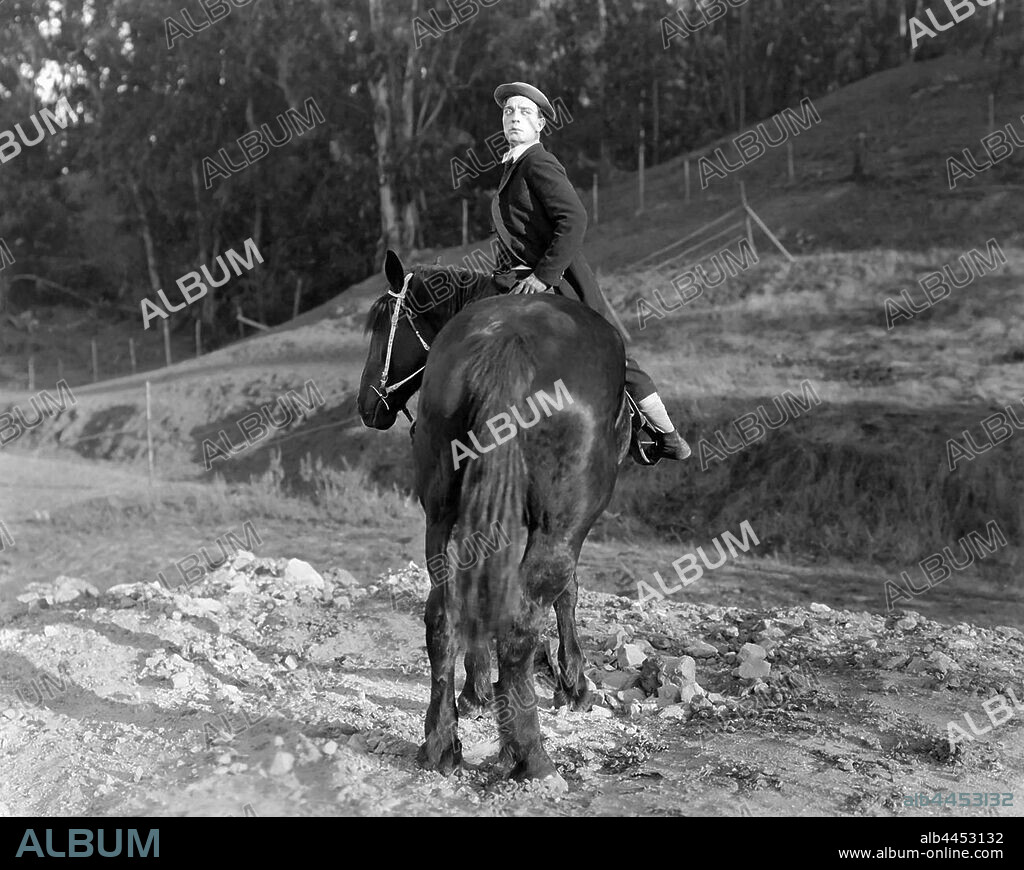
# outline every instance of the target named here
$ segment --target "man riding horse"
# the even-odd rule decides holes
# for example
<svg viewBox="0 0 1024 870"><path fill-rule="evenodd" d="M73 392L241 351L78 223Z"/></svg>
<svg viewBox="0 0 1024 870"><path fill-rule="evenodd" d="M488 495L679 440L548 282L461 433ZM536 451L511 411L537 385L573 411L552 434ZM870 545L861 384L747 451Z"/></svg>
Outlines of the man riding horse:
<svg viewBox="0 0 1024 870"><path fill-rule="evenodd" d="M494 92L494 99L503 110L503 129L511 148L503 157L504 171L491 205L491 215L500 244L494 279L504 288L515 294L553 291L577 299L609 320L607 303L581 250L588 215L560 162L539 141L546 122L540 111L553 118L555 112L545 95L534 86L521 82L501 84ZM655 443L649 462L662 458L681 460L690 456L691 450L674 426L652 381L631 356L626 358L626 389L645 417Z"/></svg>

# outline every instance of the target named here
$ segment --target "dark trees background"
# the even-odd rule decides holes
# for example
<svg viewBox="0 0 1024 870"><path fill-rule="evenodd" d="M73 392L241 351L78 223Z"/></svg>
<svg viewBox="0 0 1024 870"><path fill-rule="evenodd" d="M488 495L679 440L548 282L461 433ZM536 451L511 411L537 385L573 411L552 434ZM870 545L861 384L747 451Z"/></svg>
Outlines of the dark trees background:
<svg viewBox="0 0 1024 870"><path fill-rule="evenodd" d="M30 117L66 98L79 120L0 164L0 234L18 261L0 272L0 305L16 312L39 287L10 281L17 273L38 275L55 285L53 301L132 308L160 287L177 300L176 278L213 259L253 237L265 264L207 295L189 316L202 318L214 343L233 336L235 303L271 325L291 317L295 288L301 280L303 310L378 269L386 246L407 253L461 242L461 199L469 199L472 238L488 233L487 195L498 179L495 168L453 186L451 161L472 151L486 164L490 154L484 140L500 131L500 114L490 94L502 80L529 80L563 103L574 119L558 132L556 152L577 184L635 167L638 130L644 128L648 166L885 68L945 51L979 48L991 53L1022 36L1021 9L1002 0L911 52L907 19L930 5L941 21L949 20L943 4L903 0L752 0L684 37L675 9L695 24L702 19L692 0L675 5L637 0L499 0L491 6L418 0L256 0L239 7L226 0L3 0L0 7L0 130L33 133ZM326 120L227 178L204 183L204 161L225 148L235 164L244 161L236 140L292 109L302 110L312 98ZM455 7L470 17L453 28ZM704 0L710 17L718 2Z"/></svg>

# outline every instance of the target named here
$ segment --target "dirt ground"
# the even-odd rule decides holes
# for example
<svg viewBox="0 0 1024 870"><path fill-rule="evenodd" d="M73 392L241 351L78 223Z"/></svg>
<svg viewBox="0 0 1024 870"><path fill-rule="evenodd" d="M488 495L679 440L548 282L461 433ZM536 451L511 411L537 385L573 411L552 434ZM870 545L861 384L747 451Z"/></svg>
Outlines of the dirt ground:
<svg viewBox="0 0 1024 870"><path fill-rule="evenodd" d="M1015 629L941 625L911 613L891 616L833 610L826 605L755 610L665 600L641 609L636 600L582 591L578 622L598 703L589 713L554 712L545 660L538 665L537 692L545 744L570 789L560 797L502 779L495 773L496 733L491 718L460 722L466 768L448 779L414 764L429 690L421 611L428 580L414 564L365 586L340 566L311 566L297 560L258 558L239 551L230 562L187 589L140 583L118 585L105 592L70 578L29 589L0 611L0 809L4 814L85 815L581 815L1023 815L1024 733L1021 728L1023 634ZM944 799L926 807L904 806L908 795ZM990 726L985 701L1001 723L975 738L965 713L980 733ZM987 806L992 794L1014 795L1012 805ZM963 793L972 806L949 805L948 795ZM949 743L949 721L969 734Z"/></svg>

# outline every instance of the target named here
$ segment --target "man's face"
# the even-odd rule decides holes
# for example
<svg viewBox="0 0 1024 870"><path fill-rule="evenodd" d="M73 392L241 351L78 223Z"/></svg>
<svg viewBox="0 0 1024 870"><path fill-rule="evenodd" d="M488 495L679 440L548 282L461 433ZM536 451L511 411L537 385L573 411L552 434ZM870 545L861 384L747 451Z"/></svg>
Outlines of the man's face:
<svg viewBox="0 0 1024 870"><path fill-rule="evenodd" d="M515 95L507 99L503 108L503 129L509 144L513 147L539 140L541 131L545 125L545 121L536 103L523 96Z"/></svg>

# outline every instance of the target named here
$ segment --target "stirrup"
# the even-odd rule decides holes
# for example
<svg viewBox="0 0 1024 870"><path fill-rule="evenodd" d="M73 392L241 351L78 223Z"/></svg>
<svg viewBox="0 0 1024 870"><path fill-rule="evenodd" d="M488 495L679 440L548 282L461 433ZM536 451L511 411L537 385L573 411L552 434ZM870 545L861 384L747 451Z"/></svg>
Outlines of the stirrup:
<svg viewBox="0 0 1024 870"><path fill-rule="evenodd" d="M663 458L658 454L658 445L652 434L653 428L646 416L627 392L626 396L631 416L631 433L629 449L629 454L636 463L642 466L654 466Z"/></svg>

